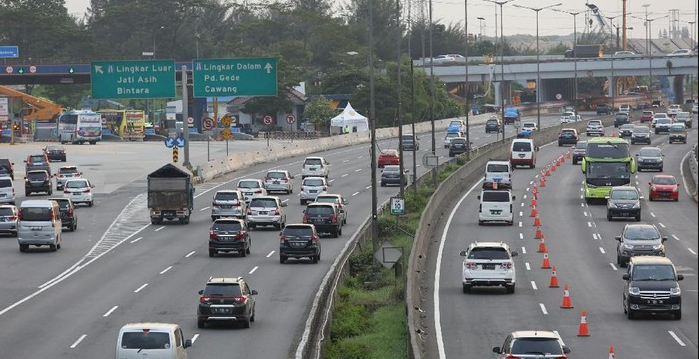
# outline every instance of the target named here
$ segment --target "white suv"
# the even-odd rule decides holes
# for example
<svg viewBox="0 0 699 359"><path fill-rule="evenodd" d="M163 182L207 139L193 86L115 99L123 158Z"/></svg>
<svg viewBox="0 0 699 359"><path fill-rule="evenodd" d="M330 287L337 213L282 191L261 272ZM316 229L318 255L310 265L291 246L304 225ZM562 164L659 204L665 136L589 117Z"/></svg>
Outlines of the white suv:
<svg viewBox="0 0 699 359"><path fill-rule="evenodd" d="M303 164L302 173L302 179L308 177L320 177L329 178L329 170L330 163L323 157L306 157Z"/></svg>
<svg viewBox="0 0 699 359"><path fill-rule="evenodd" d="M264 186L264 184L261 180L257 179L240 179L237 185L237 190L241 191L244 197L245 202L249 204L252 198L263 196L267 196L267 191Z"/></svg>
<svg viewBox="0 0 699 359"><path fill-rule="evenodd" d="M460 252L460 255L464 257L462 268L462 287L464 293L469 293L473 286L505 286L507 293L515 293L516 276L515 267L512 257L518 254L516 251L511 251L509 246L505 243L501 242L475 242L470 244L468 250Z"/></svg>
<svg viewBox="0 0 699 359"><path fill-rule="evenodd" d="M92 190L95 186L88 179L84 178L74 178L66 181L63 188L64 197L69 198L76 204L80 203L84 203L91 207L92 207L94 203L93 192Z"/></svg>
<svg viewBox="0 0 699 359"><path fill-rule="evenodd" d="M570 349L556 332L540 330L526 330L511 332L504 341L502 347L495 347L491 350L497 354L497 359L516 358L567 358L566 354L571 353Z"/></svg>
<svg viewBox="0 0 699 359"><path fill-rule="evenodd" d="M308 201L313 202L319 194L326 194L329 184L324 177L308 177L303 179L301 184L300 201L300 205L305 205Z"/></svg>

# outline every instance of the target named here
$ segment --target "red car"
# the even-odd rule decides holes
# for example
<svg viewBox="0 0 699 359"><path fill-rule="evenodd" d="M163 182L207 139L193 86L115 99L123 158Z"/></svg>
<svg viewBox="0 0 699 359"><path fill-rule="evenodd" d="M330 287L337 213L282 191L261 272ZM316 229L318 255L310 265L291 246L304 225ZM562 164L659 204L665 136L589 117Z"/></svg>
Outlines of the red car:
<svg viewBox="0 0 699 359"><path fill-rule="evenodd" d="M670 175L665 175L661 174L659 175L655 175L649 183L649 200L652 201L658 199L666 199L676 201L678 201L679 197L679 184L674 176Z"/></svg>
<svg viewBox="0 0 699 359"><path fill-rule="evenodd" d="M640 121L641 123L648 122L652 122L654 113L653 111L643 111L641 116L640 117Z"/></svg>
<svg viewBox="0 0 699 359"><path fill-rule="evenodd" d="M381 168L387 165L399 165L400 159L399 154L397 150L389 149L381 152L378 158L378 167Z"/></svg>

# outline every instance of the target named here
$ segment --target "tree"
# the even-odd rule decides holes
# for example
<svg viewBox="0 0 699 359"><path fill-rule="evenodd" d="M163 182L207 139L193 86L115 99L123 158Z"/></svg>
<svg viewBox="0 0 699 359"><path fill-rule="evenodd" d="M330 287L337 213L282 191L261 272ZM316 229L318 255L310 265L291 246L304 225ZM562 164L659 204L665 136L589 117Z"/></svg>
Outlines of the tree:
<svg viewBox="0 0 699 359"><path fill-rule="evenodd" d="M305 107L304 117L314 124L316 129L329 129L331 119L337 115L337 111L332 107L331 102L322 96L310 101Z"/></svg>

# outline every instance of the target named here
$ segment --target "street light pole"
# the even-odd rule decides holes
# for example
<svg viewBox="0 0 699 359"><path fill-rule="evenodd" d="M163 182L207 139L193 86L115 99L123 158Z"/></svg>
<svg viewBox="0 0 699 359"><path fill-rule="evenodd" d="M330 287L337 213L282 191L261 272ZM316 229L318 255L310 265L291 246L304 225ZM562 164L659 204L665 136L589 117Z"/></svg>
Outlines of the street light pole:
<svg viewBox="0 0 699 359"><path fill-rule="evenodd" d="M500 36L501 40L500 53L500 65L501 71L500 87L501 107L502 131L502 142L504 142L506 137L505 131L504 112L505 103L504 94L505 94L504 89L504 50L503 17L503 5L510 2L515 0L498 1L492 0L482 0L496 4L500 6ZM497 25L496 30L497 32ZM496 19L497 22L497 16Z"/></svg>
<svg viewBox="0 0 699 359"><path fill-rule="evenodd" d="M540 54L539 43L539 12L542 10L562 5L562 3L555 4L543 7L535 8L513 4L513 6L517 7L531 10L535 11L536 15L536 54L537 70L536 91L537 113L537 128L541 129L541 117L540 108L541 96L540 92L541 88L540 81L540 62L539 58Z"/></svg>
<svg viewBox="0 0 699 359"><path fill-rule="evenodd" d="M483 35L484 24L483 23L485 20L486 19L482 17L478 17L476 18L480 21L479 28L479 37L480 39Z"/></svg>
<svg viewBox="0 0 699 359"><path fill-rule="evenodd" d="M369 24L368 28L369 34L368 38L369 46L369 75L370 97L370 112L369 116L371 129L371 191L372 198L371 202L372 208L371 230L372 234L372 253L376 253L379 248L378 227L378 217L377 208L378 204L376 182L377 178L376 161L376 128L375 105L375 96L374 92L375 88L374 54L373 21L373 0L368 0L368 16Z"/></svg>
<svg viewBox="0 0 699 359"><path fill-rule="evenodd" d="M468 34L468 0L464 0L464 23L465 57L465 72L464 95L465 116L466 128L466 133L467 157L470 161L470 153L471 149L470 140L469 113L469 106L468 102L469 96L469 87L468 54L468 48L469 50L468 41L469 43Z"/></svg>
<svg viewBox="0 0 699 359"><path fill-rule="evenodd" d="M555 9L551 9L551 10L572 15L574 20L574 39L572 48L574 57L574 89L573 93L574 105L577 114L578 98L578 81L577 58L577 54L574 50L577 43L577 30L576 23L577 25L576 16L582 12L580 11L576 12L572 12Z"/></svg>
<svg viewBox="0 0 699 359"><path fill-rule="evenodd" d="M399 143L402 141L403 135L402 102L402 77L401 71L402 67L401 65L402 61L401 52L401 38L400 15L400 0L396 0L396 32L397 54L397 89L398 87L397 102L398 132ZM400 184L399 195L401 198L405 198L405 186L406 180L404 170L404 156L403 146L399 144L399 158Z"/></svg>

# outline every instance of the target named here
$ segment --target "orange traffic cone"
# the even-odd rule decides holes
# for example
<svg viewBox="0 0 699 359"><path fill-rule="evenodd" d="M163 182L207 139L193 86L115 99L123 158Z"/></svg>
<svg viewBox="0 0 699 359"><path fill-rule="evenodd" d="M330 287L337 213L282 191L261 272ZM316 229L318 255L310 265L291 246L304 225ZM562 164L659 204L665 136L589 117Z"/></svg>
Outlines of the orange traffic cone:
<svg viewBox="0 0 699 359"><path fill-rule="evenodd" d="M534 217L538 216L538 211L535 206L536 205L533 205L531 210L530 217Z"/></svg>
<svg viewBox="0 0 699 359"><path fill-rule="evenodd" d="M546 186L545 181L545 177L542 176L540 182L540 187L542 188Z"/></svg>
<svg viewBox="0 0 699 359"><path fill-rule="evenodd" d="M532 196L531 203L531 207L535 208L537 203L536 196L534 193Z"/></svg>
<svg viewBox="0 0 699 359"><path fill-rule="evenodd" d="M561 162L561 158L559 157L556 161L556 166L559 166L560 168Z"/></svg>
<svg viewBox="0 0 699 359"><path fill-rule="evenodd" d="M566 158L569 159L571 159L571 153L569 150L566 154Z"/></svg>
<svg viewBox="0 0 699 359"><path fill-rule="evenodd" d="M532 193L535 195L538 194L538 188L536 184L533 187Z"/></svg>
<svg viewBox="0 0 699 359"><path fill-rule="evenodd" d="M553 265L550 282L549 288L558 288L559 286L556 271L556 267L554 266Z"/></svg>
<svg viewBox="0 0 699 359"><path fill-rule="evenodd" d="M535 239L543 239L544 237L544 236L540 228L541 227L537 227L535 235Z"/></svg>
<svg viewBox="0 0 699 359"><path fill-rule="evenodd" d="M609 353L609 359L615 359L614 347L612 346L610 346Z"/></svg>
<svg viewBox="0 0 699 359"><path fill-rule="evenodd" d="M551 269L551 267L549 259L548 254L549 253L545 252L541 268L544 269Z"/></svg>
<svg viewBox="0 0 699 359"><path fill-rule="evenodd" d="M560 163L565 163L565 156L562 155L560 158Z"/></svg>
<svg viewBox="0 0 699 359"><path fill-rule="evenodd" d="M545 243L545 241L543 237L542 239L541 237L540 242L537 253L548 253Z"/></svg>
<svg viewBox="0 0 699 359"><path fill-rule="evenodd" d="M554 172L556 171L556 165L557 167L556 163L552 163L551 167L551 171Z"/></svg>
<svg viewBox="0 0 699 359"><path fill-rule="evenodd" d="M538 227L539 226L541 225L540 219L538 215L538 214L535 216L534 223L533 225Z"/></svg>
<svg viewBox="0 0 699 359"><path fill-rule="evenodd" d="M578 336L590 336L590 335L588 331L588 327L586 319L586 312L582 310L581 314L581 318L579 326L579 331Z"/></svg>
<svg viewBox="0 0 699 359"><path fill-rule="evenodd" d="M563 301L561 307L561 308L566 309L571 309L573 308L570 297L568 286L566 286L568 285L564 286L564 294ZM547 256L547 254L544 255Z"/></svg>
<svg viewBox="0 0 699 359"><path fill-rule="evenodd" d="M551 170L552 170L550 166L548 166L546 167L545 176L551 176ZM542 185L541 187L543 187Z"/></svg>
<svg viewBox="0 0 699 359"><path fill-rule="evenodd" d="M616 137L616 135L615 131L612 131L611 137Z"/></svg>

